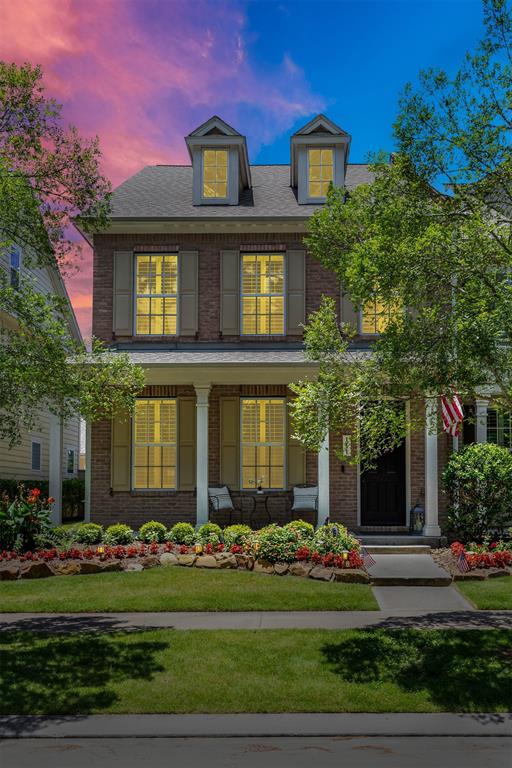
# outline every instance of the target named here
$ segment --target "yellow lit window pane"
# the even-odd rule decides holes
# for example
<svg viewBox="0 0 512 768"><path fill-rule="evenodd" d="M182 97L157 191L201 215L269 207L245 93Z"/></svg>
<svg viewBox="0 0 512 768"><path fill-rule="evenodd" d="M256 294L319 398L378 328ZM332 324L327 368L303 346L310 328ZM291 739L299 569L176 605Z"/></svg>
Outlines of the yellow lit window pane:
<svg viewBox="0 0 512 768"><path fill-rule="evenodd" d="M309 150L309 163L310 167L314 165L318 165L317 166L321 164L321 150L316 149L313 149Z"/></svg>
<svg viewBox="0 0 512 768"><path fill-rule="evenodd" d="M270 487L275 489L284 488L284 471L283 467L270 467Z"/></svg>
<svg viewBox="0 0 512 768"><path fill-rule="evenodd" d="M278 334L284 334L284 254L242 254L241 282L242 302L242 333L259 335Z"/></svg>
<svg viewBox="0 0 512 768"><path fill-rule="evenodd" d="M332 166L333 164L333 153L332 149L324 149L322 150L321 151L321 164L324 165L328 165Z"/></svg>
<svg viewBox="0 0 512 768"><path fill-rule="evenodd" d="M147 468L144 466L134 467L134 479L133 484L135 489L142 489L148 487L147 476Z"/></svg>
<svg viewBox="0 0 512 768"><path fill-rule="evenodd" d="M208 198L212 198L216 197L216 191L214 186L205 182L203 185L203 197Z"/></svg>
<svg viewBox="0 0 512 768"><path fill-rule="evenodd" d="M133 487L138 488L174 488L176 484L176 441L177 437L176 406L176 401L172 399L137 399L135 409Z"/></svg>
<svg viewBox="0 0 512 768"><path fill-rule="evenodd" d="M320 182L310 182L309 187L309 196L313 198L316 197L321 197L322 195L322 187Z"/></svg>
<svg viewBox="0 0 512 768"><path fill-rule="evenodd" d="M149 317L138 316L136 326L136 333L139 335L145 335L149 334Z"/></svg>
<svg viewBox="0 0 512 768"><path fill-rule="evenodd" d="M391 319L396 319L401 313L401 306L397 301L387 305L378 297L364 304L362 312L362 334L378 334L384 332L388 326Z"/></svg>
<svg viewBox="0 0 512 768"><path fill-rule="evenodd" d="M329 185L334 179L334 154L332 149L324 149L320 150L309 150L308 155L308 186L309 196L313 198L325 197L328 193Z"/></svg>
<svg viewBox="0 0 512 768"><path fill-rule="evenodd" d="M203 197L208 198L227 198L227 176L228 154L227 150L203 150Z"/></svg>
<svg viewBox="0 0 512 768"><path fill-rule="evenodd" d="M136 287L137 291L136 304L136 333L142 335L175 335L177 331L176 319L177 315L177 296L178 258L176 254L139 254L136 258Z"/></svg>
<svg viewBox="0 0 512 768"><path fill-rule="evenodd" d="M152 316L150 319L150 335L163 335L163 316Z"/></svg>
<svg viewBox="0 0 512 768"><path fill-rule="evenodd" d="M216 167L214 166L205 166L204 171L204 179L205 181L214 182L216 181Z"/></svg>
<svg viewBox="0 0 512 768"><path fill-rule="evenodd" d="M254 482L261 480L264 487L269 488L283 488L285 473L285 427L286 421L285 400L281 398L248 398L242 400L241 439L242 486L246 488L254 488Z"/></svg>
<svg viewBox="0 0 512 768"><path fill-rule="evenodd" d="M217 150L216 153L216 164L221 167L223 166L227 166L228 158L228 152L225 150Z"/></svg>
<svg viewBox="0 0 512 768"><path fill-rule="evenodd" d="M216 181L228 182L227 181L227 166L219 166L218 165L216 177L217 175Z"/></svg>

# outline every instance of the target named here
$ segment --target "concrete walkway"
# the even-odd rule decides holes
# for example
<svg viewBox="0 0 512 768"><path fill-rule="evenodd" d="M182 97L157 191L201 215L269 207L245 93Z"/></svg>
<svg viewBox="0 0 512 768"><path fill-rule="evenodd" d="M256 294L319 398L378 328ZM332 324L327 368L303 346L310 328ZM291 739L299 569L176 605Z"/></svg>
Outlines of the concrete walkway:
<svg viewBox="0 0 512 768"><path fill-rule="evenodd" d="M394 713L273 713L267 714L113 715L55 716L0 716L0 738L153 738L269 736L466 736L501 736L512 737L512 714Z"/></svg>
<svg viewBox="0 0 512 768"><path fill-rule="evenodd" d="M416 586L377 586L372 589L381 610L402 613L410 611L474 611L472 604L468 602L460 592L452 586L442 587Z"/></svg>
<svg viewBox="0 0 512 768"><path fill-rule="evenodd" d="M32 631L52 633L69 633L89 631L109 632L159 628L180 630L257 629L321 629L338 630L369 627L378 628L409 628L512 629L512 611L492 611L460 610L439 610L437 606L434 610L405 610L298 612L291 611L259 612L171 612L147 613L73 614L0 614L0 631Z"/></svg>
<svg viewBox="0 0 512 768"><path fill-rule="evenodd" d="M372 555L376 563L367 569L375 586L448 586L453 582L450 575L436 564L430 554L394 554Z"/></svg>

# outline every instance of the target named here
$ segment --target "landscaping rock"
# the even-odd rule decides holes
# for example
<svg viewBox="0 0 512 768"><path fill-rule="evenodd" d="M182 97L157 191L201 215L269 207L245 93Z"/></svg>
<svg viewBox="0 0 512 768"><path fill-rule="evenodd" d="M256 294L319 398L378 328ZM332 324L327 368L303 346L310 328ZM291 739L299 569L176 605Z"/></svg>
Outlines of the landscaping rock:
<svg viewBox="0 0 512 768"><path fill-rule="evenodd" d="M122 568L125 572L140 572L144 570L144 569L141 563L128 561L123 563Z"/></svg>
<svg viewBox="0 0 512 768"><path fill-rule="evenodd" d="M80 562L76 562L72 561L64 562L56 561L50 566L53 573L58 576L67 576L78 575L81 571L81 567Z"/></svg>
<svg viewBox="0 0 512 768"><path fill-rule="evenodd" d="M154 567L159 564L159 559L157 556L149 555L139 560L140 564L142 565L144 569L149 569Z"/></svg>
<svg viewBox="0 0 512 768"><path fill-rule="evenodd" d="M334 576L334 580L338 582L353 583L369 583L370 579L368 574L364 571L359 569L333 569Z"/></svg>
<svg viewBox="0 0 512 768"><path fill-rule="evenodd" d="M287 563L278 563L274 564L274 571L276 575L280 575L281 576L286 575L289 571L289 567Z"/></svg>
<svg viewBox="0 0 512 768"><path fill-rule="evenodd" d="M121 561L117 560L113 560L111 561L106 561L101 563L101 572L108 572L121 571L122 569Z"/></svg>
<svg viewBox="0 0 512 768"><path fill-rule="evenodd" d="M191 554L181 554L177 556L179 565L189 567L193 566L196 560L196 556Z"/></svg>
<svg viewBox="0 0 512 768"><path fill-rule="evenodd" d="M220 553L215 556L219 567L222 569L231 568L237 568L237 560L234 554L228 553Z"/></svg>
<svg viewBox="0 0 512 768"><path fill-rule="evenodd" d="M262 573L270 575L274 573L274 566L267 561L262 559L259 559L255 561L253 568L254 572Z"/></svg>
<svg viewBox="0 0 512 768"><path fill-rule="evenodd" d="M20 577L28 579L41 578L49 577L54 575L48 563L43 561L43 562L23 562L20 569Z"/></svg>
<svg viewBox="0 0 512 768"><path fill-rule="evenodd" d="M160 565L168 567L171 566L175 566L179 564L178 557L174 554L165 552L160 555L159 561L160 560Z"/></svg>
<svg viewBox="0 0 512 768"><path fill-rule="evenodd" d="M254 559L251 555L245 554L239 554L235 555L238 567L241 569L252 570L254 566Z"/></svg>
<svg viewBox="0 0 512 768"><path fill-rule="evenodd" d="M312 569L312 566L302 562L295 562L289 565L289 573L295 576L304 577L308 577Z"/></svg>
<svg viewBox="0 0 512 768"><path fill-rule="evenodd" d="M482 581L487 578L487 574L482 572L473 572L469 571L471 572L454 574L452 579L455 581Z"/></svg>
<svg viewBox="0 0 512 768"><path fill-rule="evenodd" d="M495 578L505 576L509 576L511 572L506 569L498 569L496 570L490 571L488 574L488 578Z"/></svg>
<svg viewBox="0 0 512 768"><path fill-rule="evenodd" d="M322 566L316 566L312 568L308 576L313 579L327 581L331 581L334 575L332 569L329 569Z"/></svg>
<svg viewBox="0 0 512 768"><path fill-rule="evenodd" d="M80 564L80 570L81 574L87 574L98 573L104 570L101 563L93 560L83 561Z"/></svg>
<svg viewBox="0 0 512 768"><path fill-rule="evenodd" d="M18 578L20 569L18 565L15 565L11 563L5 563L0 566L0 581L5 580L15 580Z"/></svg>
<svg viewBox="0 0 512 768"><path fill-rule="evenodd" d="M219 564L214 555L205 555L197 557L195 563L195 567L200 568L218 568Z"/></svg>

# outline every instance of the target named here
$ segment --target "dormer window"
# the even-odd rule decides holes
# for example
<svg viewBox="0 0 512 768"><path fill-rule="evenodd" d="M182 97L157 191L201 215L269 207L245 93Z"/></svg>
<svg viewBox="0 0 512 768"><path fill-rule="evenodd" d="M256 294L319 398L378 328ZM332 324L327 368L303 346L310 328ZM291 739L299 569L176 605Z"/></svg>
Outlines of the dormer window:
<svg viewBox="0 0 512 768"><path fill-rule="evenodd" d="M203 187L202 196L206 198L226 199L228 195L228 150L220 149L203 149Z"/></svg>
<svg viewBox="0 0 512 768"><path fill-rule="evenodd" d="M332 148L327 149L308 149L308 194L310 198L326 198L330 183L334 181L334 153Z"/></svg>

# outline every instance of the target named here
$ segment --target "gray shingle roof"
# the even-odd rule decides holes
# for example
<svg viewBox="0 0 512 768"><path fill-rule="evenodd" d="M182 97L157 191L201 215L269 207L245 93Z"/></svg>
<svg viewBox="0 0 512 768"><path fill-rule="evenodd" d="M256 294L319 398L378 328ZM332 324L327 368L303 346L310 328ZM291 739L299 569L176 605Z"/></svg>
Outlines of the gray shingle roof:
<svg viewBox="0 0 512 768"><path fill-rule="evenodd" d="M192 201L192 166L169 166L159 165L146 167L119 186L113 193L113 218L164 218L168 219L201 218L265 218L286 217L307 218L319 209L317 205L299 205L294 192L290 187L290 165L251 165L252 189L243 191L239 206L219 205L193 206ZM365 164L356 165L347 166L346 186L350 190L363 183L371 183L373 175Z"/></svg>

